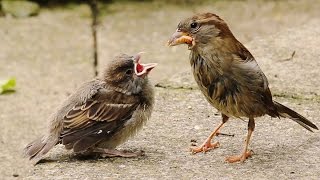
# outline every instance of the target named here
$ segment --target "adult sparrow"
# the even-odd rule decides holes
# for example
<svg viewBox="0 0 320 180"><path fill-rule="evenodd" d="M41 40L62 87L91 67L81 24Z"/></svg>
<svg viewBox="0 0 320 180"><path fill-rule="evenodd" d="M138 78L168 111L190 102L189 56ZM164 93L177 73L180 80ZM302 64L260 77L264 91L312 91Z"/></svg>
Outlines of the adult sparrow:
<svg viewBox="0 0 320 180"><path fill-rule="evenodd" d="M48 130L46 134L27 145L24 150L25 155L36 164L51 148L58 144L63 144L68 149L73 149L74 153L79 154L84 154L97 153L104 156L114 156L131 157L139 155L141 153L128 152L115 150L115 148L137 132L151 115L154 102L154 96L153 89L148 80L148 74L156 65L155 63L145 64L140 63L140 53L135 56L130 56L123 54L116 57L103 72L102 76L85 83L71 95L67 99L50 118L50 122Z"/></svg>
<svg viewBox="0 0 320 180"><path fill-rule="evenodd" d="M226 160L231 163L239 161L243 162L247 158L251 156L251 151L248 150L249 141L255 127L255 123L254 119L267 114L272 117L285 117L295 121L308 130L312 132L311 128L318 129L318 127L301 115L285 106L277 102L272 100L272 96L268 86L268 81L266 77L259 67L255 59L245 46L236 39L225 22L217 15L210 13L204 13L195 15L180 22L176 31L168 42L169 47L181 44L187 44L190 51L190 62L194 77L200 89L210 104L221 112L222 116L222 122L210 135L201 146L191 149L193 153L204 152L219 146L219 142L211 143L212 138L219 133L219 129L228 121L229 117L233 117L240 118L245 117L249 118L248 127L248 131L243 152L239 155L227 157Z"/></svg>

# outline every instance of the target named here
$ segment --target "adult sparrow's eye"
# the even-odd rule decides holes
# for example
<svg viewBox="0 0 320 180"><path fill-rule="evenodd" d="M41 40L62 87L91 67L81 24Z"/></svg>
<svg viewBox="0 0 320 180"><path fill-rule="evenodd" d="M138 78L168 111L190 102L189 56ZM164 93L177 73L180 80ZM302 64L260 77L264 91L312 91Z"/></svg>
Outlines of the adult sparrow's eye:
<svg viewBox="0 0 320 180"><path fill-rule="evenodd" d="M190 27L194 29L195 28L199 25L195 22L194 22L192 23L191 23Z"/></svg>
<svg viewBox="0 0 320 180"><path fill-rule="evenodd" d="M126 72L127 75L131 75L133 71L130 69L129 68Z"/></svg>

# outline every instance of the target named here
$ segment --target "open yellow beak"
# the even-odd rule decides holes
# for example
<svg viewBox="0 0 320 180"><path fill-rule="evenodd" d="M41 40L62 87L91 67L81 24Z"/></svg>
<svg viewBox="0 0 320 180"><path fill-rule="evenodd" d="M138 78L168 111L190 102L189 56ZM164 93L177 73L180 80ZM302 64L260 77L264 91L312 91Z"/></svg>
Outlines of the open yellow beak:
<svg viewBox="0 0 320 180"><path fill-rule="evenodd" d="M169 40L167 44L169 46L175 46L181 44L185 44L192 45L193 43L193 38L186 33L181 31L178 28L177 30L172 36Z"/></svg>

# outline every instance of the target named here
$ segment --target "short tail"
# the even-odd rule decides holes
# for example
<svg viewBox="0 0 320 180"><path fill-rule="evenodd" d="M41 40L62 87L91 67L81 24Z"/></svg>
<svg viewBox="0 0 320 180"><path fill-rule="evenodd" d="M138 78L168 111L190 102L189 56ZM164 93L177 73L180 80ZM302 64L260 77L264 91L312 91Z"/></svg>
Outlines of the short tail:
<svg viewBox="0 0 320 180"><path fill-rule="evenodd" d="M312 132L313 132L311 128L318 130L318 127L310 121L301 115L287 107L275 101L273 101L278 113L279 113L280 117L283 117L288 118L296 122L308 130Z"/></svg>
<svg viewBox="0 0 320 180"><path fill-rule="evenodd" d="M24 149L24 156L28 158L35 164L37 164L47 152L51 149L57 144L59 139L57 137L53 137L51 136L47 137L43 136L45 137L41 137L28 144Z"/></svg>

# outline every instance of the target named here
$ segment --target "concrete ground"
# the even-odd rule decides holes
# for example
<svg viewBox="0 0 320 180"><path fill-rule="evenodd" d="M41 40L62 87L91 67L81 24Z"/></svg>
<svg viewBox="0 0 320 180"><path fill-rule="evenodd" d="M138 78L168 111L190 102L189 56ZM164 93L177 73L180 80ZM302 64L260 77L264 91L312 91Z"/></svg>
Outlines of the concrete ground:
<svg viewBox="0 0 320 180"><path fill-rule="evenodd" d="M71 92L83 82L93 77L91 39L89 12L85 6L69 9L43 10L39 16L25 19L0 18L0 78L15 76L17 80L17 92L0 96L0 179L171 179L273 179L277 178L288 179L320 179L320 142L319 131L312 133L308 132L293 121L286 119L272 119L266 116L258 118L251 146L255 155L244 163L229 164L223 161L226 156L238 153L241 149L246 132L247 122L240 120L232 119L222 131L236 135L232 137L218 137L222 147L204 154L191 155L188 150L193 140L199 145L220 121L220 115L206 101L197 89L189 72L188 52L186 47L181 46L172 48L165 47L166 41L174 31L178 22L183 18L191 15L195 12L211 11L217 13L228 22L236 37L248 47L269 79L270 87L276 100L294 109L319 126L320 102L320 23L319 0L307 1L238 1L229 3L221 2L197 5L191 7L164 6L160 4L112 4L107 10L111 12L102 18L99 30L100 70L110 58L121 52L132 54L141 51L147 51L142 60L146 62L159 62L158 66L150 75L151 81L163 87L156 87L156 105L151 119L137 136L118 148L123 149L146 151L146 156L132 159L115 158L78 160L61 146L57 146L45 156L48 162L33 166L20 154L25 145L44 132L46 127L46 119ZM291 59L286 61L294 50L296 55Z"/></svg>

